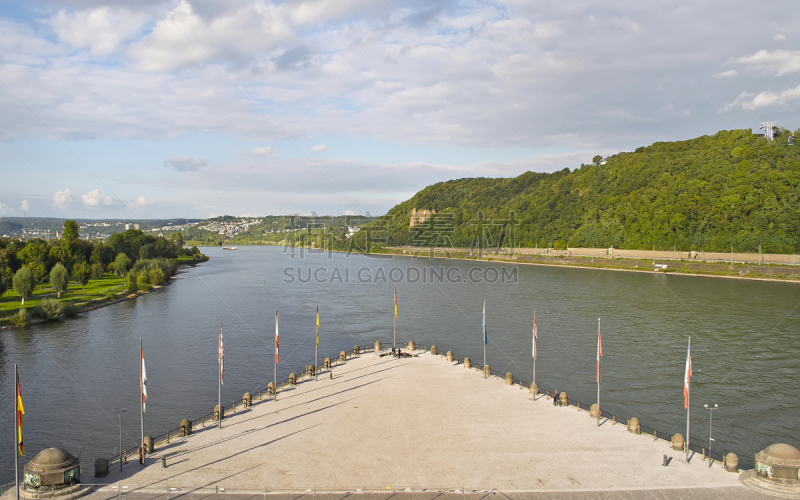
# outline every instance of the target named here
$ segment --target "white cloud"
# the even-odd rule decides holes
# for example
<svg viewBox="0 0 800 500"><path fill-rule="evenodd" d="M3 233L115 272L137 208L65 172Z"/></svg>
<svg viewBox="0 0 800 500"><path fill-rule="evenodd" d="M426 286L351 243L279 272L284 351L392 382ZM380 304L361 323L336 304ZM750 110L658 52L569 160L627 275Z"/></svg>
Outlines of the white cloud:
<svg viewBox="0 0 800 500"><path fill-rule="evenodd" d="M728 78L732 77L737 76L738 72L738 70L734 69L726 71L717 73L712 76L715 78Z"/></svg>
<svg viewBox="0 0 800 500"><path fill-rule="evenodd" d="M53 204L60 209L65 209L71 205L73 200L70 194L70 190L71 189L67 188L63 191L58 191L54 194L53 199Z"/></svg>
<svg viewBox="0 0 800 500"><path fill-rule="evenodd" d="M143 207L151 205L153 205L153 202L146 199L145 196L138 196L136 200L132 203L131 202L131 206L138 207Z"/></svg>
<svg viewBox="0 0 800 500"><path fill-rule="evenodd" d="M71 12L62 9L55 15L44 22L54 30L60 39L77 48L89 48L93 54L105 56L115 51L122 43L141 33L141 28L149 17L143 13L130 11L126 9L115 9L105 6L96 9Z"/></svg>
<svg viewBox="0 0 800 500"><path fill-rule="evenodd" d="M777 76L793 73L800 71L800 51L778 50L771 52L765 50L761 50L753 54L737 59L735 62L745 65L749 70L767 73L773 73Z"/></svg>
<svg viewBox="0 0 800 500"><path fill-rule="evenodd" d="M271 146L265 147L255 147L248 151L249 154L260 156L274 156L274 152Z"/></svg>
<svg viewBox="0 0 800 500"><path fill-rule="evenodd" d="M181 156L165 159L163 166L166 167L170 167L180 172L197 171L199 168L207 165L206 159L195 160L191 155L182 155Z"/></svg>
<svg viewBox="0 0 800 500"><path fill-rule="evenodd" d="M343 215L351 216L356 215L356 213L349 209L345 211Z"/></svg>
<svg viewBox="0 0 800 500"><path fill-rule="evenodd" d="M311 150L315 152L320 152L324 153L327 152L327 146L323 145L316 145L312 147Z"/></svg>
<svg viewBox="0 0 800 500"><path fill-rule="evenodd" d="M787 39L786 35L781 34L777 34L773 37L775 41L783 41Z"/></svg>
<svg viewBox="0 0 800 500"><path fill-rule="evenodd" d="M20 207L22 211L26 211L30 210L30 204L25 198L21 203L21 207Z"/></svg>
<svg viewBox="0 0 800 500"><path fill-rule="evenodd" d="M783 105L790 101L800 99L800 85L795 88L788 89L778 92L765 91L761 92L750 99L746 99L752 96L751 94L741 101L742 108L748 110L755 110L761 108L778 105Z"/></svg>
<svg viewBox="0 0 800 500"><path fill-rule="evenodd" d="M101 195L99 189L95 189L85 194L81 197L84 206L92 208L98 208L102 206L107 206L113 204L113 197L109 196L105 196Z"/></svg>

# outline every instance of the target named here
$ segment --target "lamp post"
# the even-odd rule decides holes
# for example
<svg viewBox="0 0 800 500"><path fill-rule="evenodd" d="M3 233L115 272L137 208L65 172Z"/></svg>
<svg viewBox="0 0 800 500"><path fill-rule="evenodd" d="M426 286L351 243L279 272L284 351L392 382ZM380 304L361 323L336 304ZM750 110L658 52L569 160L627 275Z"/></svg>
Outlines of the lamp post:
<svg viewBox="0 0 800 500"><path fill-rule="evenodd" d="M717 403L712 406L707 404L703 404L705 409L709 410L709 468L712 464L711 451L711 447L714 440L712 437L712 422L713 410L720 408Z"/></svg>
<svg viewBox="0 0 800 500"><path fill-rule="evenodd" d="M125 406L120 410L116 408L112 411L116 414L118 414L119 428L119 454L120 472L122 472L122 466L123 468L122 460L123 462L122 455L122 451L121 428L121 414L127 411Z"/></svg>

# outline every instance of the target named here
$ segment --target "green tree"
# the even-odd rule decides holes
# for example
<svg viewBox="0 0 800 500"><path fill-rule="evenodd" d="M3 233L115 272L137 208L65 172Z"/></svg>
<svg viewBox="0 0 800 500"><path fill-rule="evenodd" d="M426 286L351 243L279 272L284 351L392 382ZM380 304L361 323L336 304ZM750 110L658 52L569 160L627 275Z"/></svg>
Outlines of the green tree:
<svg viewBox="0 0 800 500"><path fill-rule="evenodd" d="M57 293L57 297L60 298L60 293L67 290L69 276L66 268L61 263L57 263L51 270L50 275L50 282L53 288Z"/></svg>
<svg viewBox="0 0 800 500"><path fill-rule="evenodd" d="M179 232L175 232L170 235L170 238L173 244L178 248L179 248L183 247L185 243L183 237L182 233Z"/></svg>
<svg viewBox="0 0 800 500"><path fill-rule="evenodd" d="M75 279L82 287L85 294L85 286L88 282L91 276L91 271L89 267L85 262L82 261L77 263L73 267L72 274Z"/></svg>
<svg viewBox="0 0 800 500"><path fill-rule="evenodd" d="M9 283L8 273L4 267L0 267L0 296L4 294L7 291Z"/></svg>
<svg viewBox="0 0 800 500"><path fill-rule="evenodd" d="M121 276L125 276L131 267L132 263L131 259L124 253L120 251L117 255L114 261L114 267L117 274Z"/></svg>
<svg viewBox="0 0 800 500"><path fill-rule="evenodd" d="M15 291L21 298L21 304L24 305L25 298L29 297L32 293L36 285L36 279L31 269L26 266L22 266L15 274L13 278L13 287Z"/></svg>
<svg viewBox="0 0 800 500"><path fill-rule="evenodd" d="M62 248L68 256L75 256L77 252L77 248L80 240L79 229L78 223L74 220L65 220L61 241L61 246Z"/></svg>
<svg viewBox="0 0 800 500"><path fill-rule="evenodd" d="M104 272L105 267L99 262L94 262L90 267L90 274L92 280L97 280L102 279Z"/></svg>
<svg viewBox="0 0 800 500"><path fill-rule="evenodd" d="M602 156L600 155L595 155L592 160L594 164L595 165L599 166L601 161L602 161Z"/></svg>

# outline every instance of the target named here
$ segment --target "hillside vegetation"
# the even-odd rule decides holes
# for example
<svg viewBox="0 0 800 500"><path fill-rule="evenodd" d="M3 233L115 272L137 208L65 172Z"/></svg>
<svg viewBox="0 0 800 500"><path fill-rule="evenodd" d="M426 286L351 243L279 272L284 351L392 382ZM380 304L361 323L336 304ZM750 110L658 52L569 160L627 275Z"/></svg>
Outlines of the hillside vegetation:
<svg viewBox="0 0 800 500"><path fill-rule="evenodd" d="M794 253L800 249L800 145L788 145L789 132L781 129L772 143L748 130L735 130L678 142L662 142L610 157L605 165L583 165L572 171L567 168L551 174L527 172L517 177L497 179L482 178L460 179L431 185L392 209L372 226L389 226L382 238L374 231L369 238L390 245L428 245L470 247L480 240L483 246L606 247L637 249L670 249L717 251L759 252ZM409 229L409 214L412 209L436 210L437 216ZM495 222L512 217L516 220L513 231ZM367 230L357 234L359 246L366 246Z"/></svg>

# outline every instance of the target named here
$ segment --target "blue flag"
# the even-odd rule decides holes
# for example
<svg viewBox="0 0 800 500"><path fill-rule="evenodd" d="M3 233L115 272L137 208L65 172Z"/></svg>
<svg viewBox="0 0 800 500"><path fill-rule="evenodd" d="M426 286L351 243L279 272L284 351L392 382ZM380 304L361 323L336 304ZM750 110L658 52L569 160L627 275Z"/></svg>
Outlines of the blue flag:
<svg viewBox="0 0 800 500"><path fill-rule="evenodd" d="M486 327L486 304L484 300L483 313L483 319L482 323L483 335L483 340L484 344L488 344L487 332Z"/></svg>

